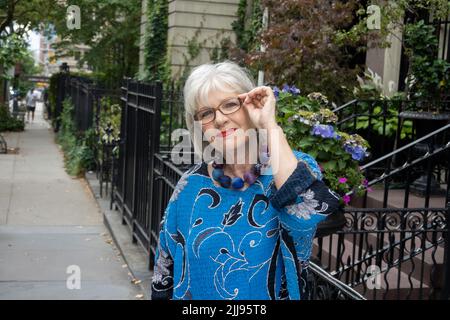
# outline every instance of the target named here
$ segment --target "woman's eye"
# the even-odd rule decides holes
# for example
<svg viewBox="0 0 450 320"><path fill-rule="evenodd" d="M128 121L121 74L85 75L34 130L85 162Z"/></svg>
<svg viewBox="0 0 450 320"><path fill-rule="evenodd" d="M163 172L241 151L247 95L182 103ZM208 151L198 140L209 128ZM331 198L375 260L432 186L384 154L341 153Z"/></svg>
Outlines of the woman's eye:
<svg viewBox="0 0 450 320"><path fill-rule="evenodd" d="M199 117L200 119L204 119L210 116L211 116L212 112L211 110L207 110L199 113Z"/></svg>
<svg viewBox="0 0 450 320"><path fill-rule="evenodd" d="M237 107L238 105L239 107L239 103L232 101L234 102L229 102L225 103L223 107L226 109L233 109Z"/></svg>

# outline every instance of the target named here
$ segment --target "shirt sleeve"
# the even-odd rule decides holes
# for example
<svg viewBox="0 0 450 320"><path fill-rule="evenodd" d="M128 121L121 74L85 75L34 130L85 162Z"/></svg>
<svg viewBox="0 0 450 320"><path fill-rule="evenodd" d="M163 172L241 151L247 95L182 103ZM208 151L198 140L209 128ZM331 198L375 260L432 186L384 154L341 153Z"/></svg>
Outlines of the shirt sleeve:
<svg viewBox="0 0 450 320"><path fill-rule="evenodd" d="M155 256L154 270L152 280L151 300L167 300L172 299L173 293L174 271L173 267L174 265L174 261L173 257L175 256L176 248L176 242L171 241L170 234L176 233L172 230L176 228L176 214L177 200L173 200L173 195L166 208L161 224L161 228L159 234L159 239Z"/></svg>
<svg viewBox="0 0 450 320"><path fill-rule="evenodd" d="M329 189L322 180L322 174L316 161L310 156L302 152L294 151L298 161L297 167L278 191L273 183L271 189L269 199L273 207L279 211L281 241L280 246L283 258L287 280L287 289L290 300L304 299L306 286L305 279L307 264L311 254L317 224L339 208L339 196Z"/></svg>
<svg viewBox="0 0 450 320"><path fill-rule="evenodd" d="M339 196L334 192L328 188L322 180L322 175L319 167L316 161L310 155L297 151L293 151L298 160L297 167L280 189L276 190L275 185L272 185L271 194L269 198L274 208L294 217L303 225L308 221L310 226L319 222L339 208Z"/></svg>

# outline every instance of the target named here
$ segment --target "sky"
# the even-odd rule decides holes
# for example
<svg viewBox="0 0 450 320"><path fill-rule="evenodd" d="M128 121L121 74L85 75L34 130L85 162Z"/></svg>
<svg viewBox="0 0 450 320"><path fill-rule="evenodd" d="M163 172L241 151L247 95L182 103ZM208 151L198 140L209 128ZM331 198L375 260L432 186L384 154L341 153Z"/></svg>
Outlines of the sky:
<svg viewBox="0 0 450 320"><path fill-rule="evenodd" d="M32 51L35 59L35 61L37 61L39 56L40 36L38 33L32 31L28 33L28 40L29 50Z"/></svg>

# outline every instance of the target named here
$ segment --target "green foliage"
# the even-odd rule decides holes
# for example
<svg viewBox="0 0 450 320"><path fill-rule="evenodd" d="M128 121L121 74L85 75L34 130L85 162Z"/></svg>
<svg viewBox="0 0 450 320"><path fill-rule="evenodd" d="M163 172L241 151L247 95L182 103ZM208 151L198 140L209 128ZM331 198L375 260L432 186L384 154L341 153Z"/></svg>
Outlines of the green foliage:
<svg viewBox="0 0 450 320"><path fill-rule="evenodd" d="M50 112L52 116L52 124L55 125L55 123L53 123L57 120L54 118L56 108L57 96L57 86L61 73L56 73L52 74L49 80L48 95L49 106Z"/></svg>
<svg viewBox="0 0 450 320"><path fill-rule="evenodd" d="M239 48L247 52L251 50L258 49L259 45L259 37L262 27L262 13L260 0L254 0L250 2L246 0L240 0L238 7L237 16L237 20L232 23L232 28L236 35L236 43ZM249 11L250 15L246 13Z"/></svg>
<svg viewBox="0 0 450 320"><path fill-rule="evenodd" d="M57 57L63 57L71 54L76 44L83 44L89 46L89 50L85 52L79 61L79 65L87 64L96 74L103 75L102 81L107 87L114 88L118 87L124 77L133 77L137 73L139 64L139 45L141 10L141 1L137 0L122 1L114 0L73 0L68 4L79 6L81 10L81 29L68 29L66 18L68 5L65 1L54 1L50 16L42 18L48 34L58 34L59 41L53 45Z"/></svg>
<svg viewBox="0 0 450 320"><path fill-rule="evenodd" d="M328 101L326 97L319 93L312 93L307 96L292 94L288 90L284 90L278 94L277 109L278 110L277 119L278 123L282 126L290 144L294 148L309 154L317 160L321 167L324 179L330 187L342 196L353 190L359 195L365 190L365 178L359 169L359 165L348 148L357 147L365 154L369 144L361 137L355 134L351 135L337 130L335 124L337 120L337 116L327 107ZM327 135L320 135L315 130L319 126L327 129ZM345 178L345 184L339 181L340 178Z"/></svg>
<svg viewBox="0 0 450 320"><path fill-rule="evenodd" d="M422 100L426 100L435 102L440 100L444 94L450 93L450 63L444 60L437 58L438 46L438 40L435 34L435 30L432 25L428 25L422 20L414 24L408 24L405 29L405 43L406 51L410 58L410 68L407 82L409 90L410 97Z"/></svg>
<svg viewBox="0 0 450 320"><path fill-rule="evenodd" d="M28 53L27 49L27 45L23 39L23 38L16 34L13 34L6 37L0 37L0 78L9 78L7 73L10 67L13 67L16 63L16 62L20 61L26 57Z"/></svg>
<svg viewBox="0 0 450 320"><path fill-rule="evenodd" d="M145 39L145 46L146 50L145 55L145 70L144 74L140 76L140 80L151 81L160 80L164 83L168 82L170 77L170 69L167 60L167 48L168 26L168 0L155 0L153 1L148 1L148 6L147 10L148 14L148 20L147 39Z"/></svg>
<svg viewBox="0 0 450 320"><path fill-rule="evenodd" d="M353 93L354 98L358 100L356 107L349 110L354 114L361 114L356 119L356 130L366 129L370 130L381 136L382 135L393 138L396 136L398 125L398 106L405 98L403 93L398 93L390 97L385 96L381 91L381 84L376 82L372 75L368 73L364 73L364 78L358 76L358 80L359 86L354 86ZM413 124L410 120L402 121L400 139L412 138L412 128ZM372 114L369 123L369 117L363 114ZM348 121L348 127L353 127L352 123ZM386 126L384 123L384 118L386 118Z"/></svg>
<svg viewBox="0 0 450 320"><path fill-rule="evenodd" d="M213 64L214 63L218 63L222 61L230 59L229 58L229 51L231 44L231 40L227 37L223 38L222 38L219 45L215 46L212 50L210 54L210 58Z"/></svg>
<svg viewBox="0 0 450 320"><path fill-rule="evenodd" d="M111 99L108 97L102 97L100 107L99 124L98 128L93 129L95 135L100 139L94 142L96 146L99 151L98 158L101 159L102 157L102 151L101 144L109 145L113 144L118 140L120 136L121 116L121 108L119 104L112 103ZM118 148L114 148L114 152L118 152ZM94 119L97 117L94 115Z"/></svg>
<svg viewBox="0 0 450 320"><path fill-rule="evenodd" d="M92 167L94 162L94 155L92 147L89 145L92 143L93 131L89 130L83 133L77 134L75 124L73 119L74 107L69 98L63 102L63 109L60 116L61 126L57 136L57 142L60 144L65 156L65 166L68 173L74 176L81 176L84 172Z"/></svg>
<svg viewBox="0 0 450 320"><path fill-rule="evenodd" d="M19 95L21 98L25 97L27 92L33 87L35 87L36 84L26 79L27 76L31 76L40 74L42 70L41 66L37 66L31 52L28 49L27 51L18 62L21 67L21 72L19 76L14 78L12 82L13 86L18 89Z"/></svg>
<svg viewBox="0 0 450 320"><path fill-rule="evenodd" d="M389 103L388 99L386 103L387 107L385 111L381 101L373 101L379 104L378 105L372 106L373 110L370 122L370 128L369 125L369 116L361 116L357 118L356 130L367 129L375 132L379 135L394 138L397 132L398 126L398 112L395 103ZM408 120L402 123L400 138L403 139L408 138L412 138L412 121ZM367 112L369 109L370 101L361 101L359 104L359 110L367 110L362 112ZM386 116L386 123L382 120Z"/></svg>
<svg viewBox="0 0 450 320"><path fill-rule="evenodd" d="M6 106L0 105L0 132L9 131L23 131L24 129L24 122L11 116Z"/></svg>

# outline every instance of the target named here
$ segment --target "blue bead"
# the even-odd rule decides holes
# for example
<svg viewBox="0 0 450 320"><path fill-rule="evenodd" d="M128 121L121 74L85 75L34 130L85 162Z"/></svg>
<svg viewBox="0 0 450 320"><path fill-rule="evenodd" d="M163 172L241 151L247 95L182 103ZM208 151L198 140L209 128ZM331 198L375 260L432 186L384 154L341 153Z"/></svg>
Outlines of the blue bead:
<svg viewBox="0 0 450 320"><path fill-rule="evenodd" d="M244 175L244 179L249 185L253 184L256 180L257 178L254 174L250 172L246 172Z"/></svg>
<svg viewBox="0 0 450 320"><path fill-rule="evenodd" d="M244 185L244 180L239 177L234 177L233 179L232 177L231 184L232 188L237 189L241 189Z"/></svg>
<svg viewBox="0 0 450 320"><path fill-rule="evenodd" d="M228 176L222 175L218 180L218 181L222 187L229 188L231 184L231 178Z"/></svg>
<svg viewBox="0 0 450 320"><path fill-rule="evenodd" d="M212 176L214 180L219 181L220 177L221 177L225 174L224 173L223 169L215 168L212 172Z"/></svg>

